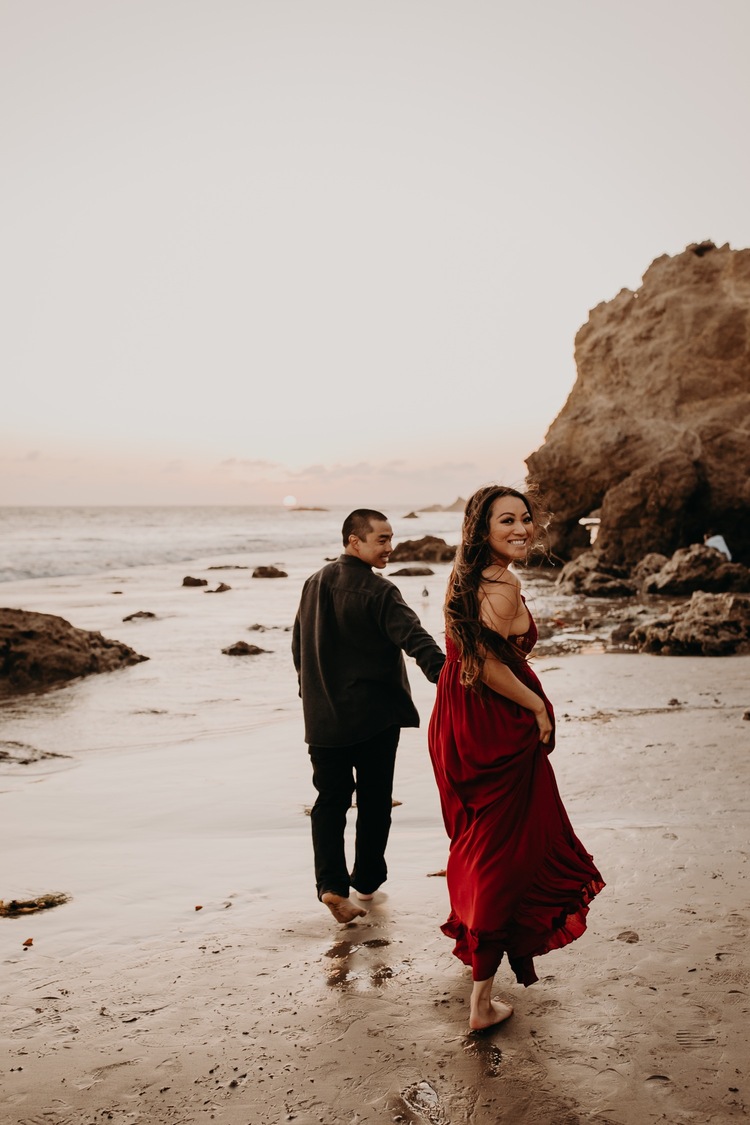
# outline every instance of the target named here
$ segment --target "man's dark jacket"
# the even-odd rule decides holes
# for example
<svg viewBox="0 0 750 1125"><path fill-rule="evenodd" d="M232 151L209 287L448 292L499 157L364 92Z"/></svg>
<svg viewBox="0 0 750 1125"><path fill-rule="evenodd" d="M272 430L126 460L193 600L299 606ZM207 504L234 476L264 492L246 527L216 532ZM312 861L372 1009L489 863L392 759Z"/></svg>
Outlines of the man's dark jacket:
<svg viewBox="0 0 750 1125"><path fill-rule="evenodd" d="M417 727L420 719L411 696L402 650L414 658L429 681L436 683L446 657L392 582L375 574L370 566L353 555L344 554L311 576L304 585L293 631L292 652L299 679L305 725L305 740L309 745L334 747L355 744L370 738L390 726Z"/></svg>

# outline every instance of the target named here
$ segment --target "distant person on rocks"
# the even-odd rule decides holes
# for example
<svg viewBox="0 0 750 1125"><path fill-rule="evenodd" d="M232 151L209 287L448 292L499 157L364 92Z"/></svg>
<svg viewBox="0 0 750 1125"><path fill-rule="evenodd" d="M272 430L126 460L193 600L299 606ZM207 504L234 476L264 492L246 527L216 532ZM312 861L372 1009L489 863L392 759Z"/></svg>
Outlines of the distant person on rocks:
<svg viewBox="0 0 750 1125"><path fill-rule="evenodd" d="M418 727L420 719L411 696L403 654L413 657L428 680L436 683L446 657L403 598L396 585L373 573L386 567L392 548L393 528L381 511L359 508L346 517L342 529L344 552L305 581L293 629L292 652L297 674L317 798L311 812L311 820L317 894L339 923L346 924L367 912L349 897L352 888L360 901L370 901L387 876L385 853L391 822L393 775L401 727ZM345 855L346 818L355 789L358 798L354 863L350 874Z"/></svg>
<svg viewBox="0 0 750 1125"><path fill-rule="evenodd" d="M704 545L710 547L714 548L724 554L729 561L733 559L727 544L723 536L717 533L712 529L708 529L704 535Z"/></svg>
<svg viewBox="0 0 750 1125"><path fill-rule="evenodd" d="M503 485L489 485L478 490L466 503L461 539L448 582L445 605L447 659L439 680L428 738L450 849L446 875L451 910L442 932L455 941L454 954L472 970L469 1024L473 1031L488 1030L512 1015L512 1006L492 996L494 977L504 955L519 983L528 986L537 980L532 959L576 940L585 930L589 902L605 885L591 857L575 835L559 794L548 756L554 747L554 713L528 658L538 637L535 623L523 597L514 564L523 563L540 537L530 497Z"/></svg>

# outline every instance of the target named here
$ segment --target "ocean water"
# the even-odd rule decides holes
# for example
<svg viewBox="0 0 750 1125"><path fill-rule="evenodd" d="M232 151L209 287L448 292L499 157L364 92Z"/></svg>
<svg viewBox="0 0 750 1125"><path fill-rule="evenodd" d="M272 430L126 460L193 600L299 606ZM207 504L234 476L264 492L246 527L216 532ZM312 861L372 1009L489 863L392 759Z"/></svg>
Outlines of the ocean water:
<svg viewBox="0 0 750 1125"><path fill-rule="evenodd" d="M96 574L164 563L182 563L227 554L230 562L249 555L282 558L294 550L316 548L336 554L341 545L340 528L350 508L334 508L323 511L286 509L280 506L176 506L164 507L0 507L0 583L31 579ZM426 534L437 535L457 543L461 517L458 513L421 513L417 519L403 519L403 514L389 515L397 538L418 538Z"/></svg>
<svg viewBox="0 0 750 1125"><path fill-rule="evenodd" d="M117 672L88 677L48 693L0 700L0 747L15 756L18 746L31 746L34 753L65 755L22 766L0 760L0 777L13 773L18 783L73 766L85 754L178 745L201 738L242 737L251 755L263 754L263 730L283 721L292 722L295 753L302 747L301 711L290 647L290 633L305 578L342 551L341 526L349 508L299 512L278 507L215 507L0 508L0 605L60 616L74 625L126 643L148 660ZM384 573L399 589L438 643L444 643L443 599L451 563L431 563L431 576L399 575L400 565L391 563ZM390 514L396 542L435 534L451 544L459 542L461 513L428 511L408 520L405 510ZM527 601L537 621L549 616L559 600L549 580L532 571L521 576ZM406 668L425 721L434 691L411 659ZM249 641L264 650L256 657L232 658L223 651L238 641ZM255 566L277 564L287 577L273 580L253 578ZM206 579L206 587L182 586L185 575Z"/></svg>
<svg viewBox="0 0 750 1125"><path fill-rule="evenodd" d="M299 512L278 507L216 507L3 508L0 512L0 605L60 616L78 628L96 631L129 645L149 660L117 672L88 677L44 694L0 700L0 750L28 745L35 752L67 755L21 767L0 759L0 776L14 775L18 783L72 767L84 754L172 745L213 737L242 737L251 755L264 753L260 730L287 719L299 727L292 742L296 753L302 748L300 703L290 648L290 633L304 579L342 550L341 526L350 508ZM450 564L435 564L433 577L396 576L397 564L386 571L438 641L442 638L442 600ZM450 543L458 543L461 513L427 513L405 520L406 509L391 516L396 541L436 534ZM221 650L243 639L263 648L258 658L230 658ZM254 567L276 563L288 577L274 580L253 578ZM408 661L417 693L431 690L413 661ZM181 582L187 574L206 579L206 587L186 588ZM154 616L131 618L141 610ZM220 582L230 589L217 593Z"/></svg>

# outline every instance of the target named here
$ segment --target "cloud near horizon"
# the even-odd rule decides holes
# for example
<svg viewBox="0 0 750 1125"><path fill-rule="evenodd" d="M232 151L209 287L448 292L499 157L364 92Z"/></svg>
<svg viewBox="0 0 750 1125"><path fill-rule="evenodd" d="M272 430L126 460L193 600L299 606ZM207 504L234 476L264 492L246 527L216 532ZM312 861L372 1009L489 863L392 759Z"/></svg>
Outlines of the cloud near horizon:
<svg viewBox="0 0 750 1125"><path fill-rule="evenodd" d="M400 457L379 463L366 460L311 463L300 467L259 459L229 457L220 461L197 457L164 458L86 451L61 450L14 453L2 456L7 468L0 481L0 505L65 505L280 504L286 495L294 495L298 503L313 505L373 505L450 503L499 475L516 484L523 476L503 474L489 464L466 460L415 462Z"/></svg>

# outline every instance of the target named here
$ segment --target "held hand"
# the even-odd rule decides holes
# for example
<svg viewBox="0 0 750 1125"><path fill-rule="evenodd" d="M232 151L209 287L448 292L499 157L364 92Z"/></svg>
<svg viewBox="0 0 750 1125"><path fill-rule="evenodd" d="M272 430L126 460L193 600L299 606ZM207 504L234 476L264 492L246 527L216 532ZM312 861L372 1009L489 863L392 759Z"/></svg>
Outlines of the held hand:
<svg viewBox="0 0 750 1125"><path fill-rule="evenodd" d="M550 740L552 732L552 724L546 709L543 705L541 709L533 711L538 726L541 744L547 745Z"/></svg>

